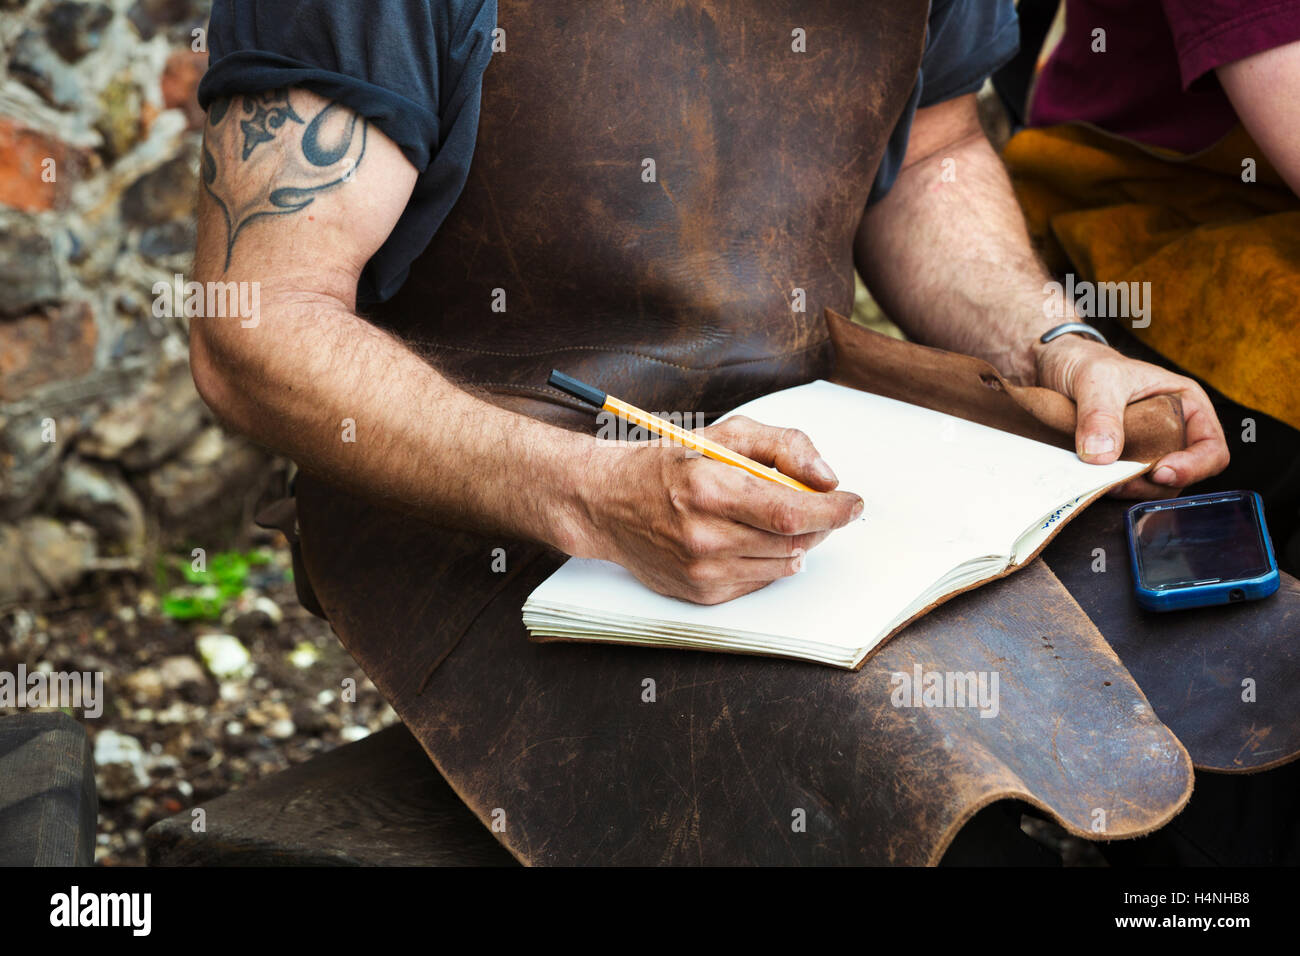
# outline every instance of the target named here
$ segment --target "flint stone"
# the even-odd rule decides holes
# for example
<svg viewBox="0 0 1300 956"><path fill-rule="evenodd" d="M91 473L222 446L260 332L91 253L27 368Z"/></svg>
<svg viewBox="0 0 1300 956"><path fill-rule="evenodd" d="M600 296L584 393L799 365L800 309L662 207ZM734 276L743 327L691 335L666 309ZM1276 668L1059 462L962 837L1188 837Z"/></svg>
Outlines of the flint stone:
<svg viewBox="0 0 1300 956"><path fill-rule="evenodd" d="M189 219L194 215L197 198L197 168L188 153L173 158L133 182L124 192L121 202L123 217L130 225L148 226Z"/></svg>
<svg viewBox="0 0 1300 956"><path fill-rule="evenodd" d="M16 40L9 61L10 75L34 91L53 107L66 110L75 107L81 98L81 86L75 71L50 49L43 36L35 30L25 30Z"/></svg>
<svg viewBox="0 0 1300 956"><path fill-rule="evenodd" d="M48 237L38 232L19 229L0 230L0 315L15 316L29 312L38 306L55 301L61 296L62 286L52 245Z"/></svg>
<svg viewBox="0 0 1300 956"><path fill-rule="evenodd" d="M204 517L215 518L222 510L238 514L246 495L265 479L269 459L263 452L240 437L226 434L216 426L205 430L173 460L150 472L147 478L147 488L151 509L169 526L185 526Z"/></svg>
<svg viewBox="0 0 1300 956"><path fill-rule="evenodd" d="M87 4L65 0L52 6L46 14L46 41L67 63L75 63L101 45L104 28L111 22L113 14L111 9L102 3Z"/></svg>
<svg viewBox="0 0 1300 956"><path fill-rule="evenodd" d="M119 461L129 470L142 470L155 466L176 452L202 427L206 414L205 407L195 388L187 363L179 362L162 371L158 379L96 420L78 443L78 450L87 457L109 461Z"/></svg>
<svg viewBox="0 0 1300 956"><path fill-rule="evenodd" d="M96 556L96 543L93 529L83 523L74 521L66 524L45 516L35 516L25 520L18 525L22 558L40 581L42 592L40 596L62 593L78 582L84 573L93 566Z"/></svg>
<svg viewBox="0 0 1300 956"><path fill-rule="evenodd" d="M137 555L142 552L146 529L144 513L139 499L126 481L112 471L72 457L61 468L56 493L56 501L59 508L78 517L95 529L103 540L119 545L128 554Z"/></svg>
<svg viewBox="0 0 1300 956"><path fill-rule="evenodd" d="M11 521L31 513L35 509L54 482L62 450L75 435L76 419L57 419L54 424L54 441L44 441L44 418L51 417L38 410L14 418L0 429L0 519Z"/></svg>
<svg viewBox="0 0 1300 956"><path fill-rule="evenodd" d="M49 308L18 319L0 322L0 401L14 401L29 395L51 382L75 380L87 375L93 368L98 332L91 307L86 303L75 303L59 308Z"/></svg>

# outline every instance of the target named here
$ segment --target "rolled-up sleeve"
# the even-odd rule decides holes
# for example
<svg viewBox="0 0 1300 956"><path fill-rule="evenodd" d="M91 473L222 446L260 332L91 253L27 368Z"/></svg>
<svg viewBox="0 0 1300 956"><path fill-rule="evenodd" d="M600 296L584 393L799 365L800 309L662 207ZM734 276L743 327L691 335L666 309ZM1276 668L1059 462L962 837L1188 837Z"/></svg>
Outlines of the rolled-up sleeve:
<svg viewBox="0 0 1300 956"><path fill-rule="evenodd" d="M1161 0L1176 48L1182 89L1186 91L1200 78L1218 67L1270 49L1300 40L1300 0L1259 0L1252 2L1237 0Z"/></svg>
<svg viewBox="0 0 1300 956"><path fill-rule="evenodd" d="M1013 0L935 0L931 8L922 63L911 97L887 144L869 199L869 205L881 200L893 185L901 168L916 110L978 91L985 79L1008 62L1019 50L1019 25Z"/></svg>
<svg viewBox="0 0 1300 956"><path fill-rule="evenodd" d="M217 98L291 87L302 88L350 108L380 130L397 145L419 173L411 199L386 242L367 265L358 287L358 304L369 305L390 298L404 282L412 261L422 252L458 198L467 177L477 131L482 76L491 54L491 34L496 24L496 0L260 0L214 0L209 28L210 66L199 87L199 103L206 109Z"/></svg>

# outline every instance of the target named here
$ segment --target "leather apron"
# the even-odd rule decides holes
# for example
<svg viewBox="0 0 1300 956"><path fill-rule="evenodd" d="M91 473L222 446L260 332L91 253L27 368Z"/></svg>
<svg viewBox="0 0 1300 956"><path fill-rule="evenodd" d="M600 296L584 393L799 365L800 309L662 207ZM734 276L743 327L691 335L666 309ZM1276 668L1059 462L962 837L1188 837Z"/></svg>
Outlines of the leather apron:
<svg viewBox="0 0 1300 956"><path fill-rule="evenodd" d="M590 428L591 413L545 384L550 368L560 368L644 408L717 415L751 398L827 374L829 355L823 308L851 312L853 293L852 245L884 146L914 86L924 38L926 3L867 4L754 2L686 3L502 3L499 20L508 35L508 51L495 55L485 77L479 137L466 189L398 295L375 312L374 319L421 347L444 374L528 415ZM806 31L808 51L792 51L794 29Z"/></svg>
<svg viewBox="0 0 1300 956"><path fill-rule="evenodd" d="M303 558L314 589L335 630L462 798L520 860L531 863L936 862L959 827L981 806L1008 796L1039 805L1074 832L1089 833L1100 807L1111 837L1147 832L1177 812L1191 789L1188 757L1085 616L1041 563L938 609L853 673L790 661L681 651L529 643L519 618L522 601L564 558L536 545L422 525L304 475L298 485ZM919 2L866 2L501 0L499 18L509 44L488 66L474 163L463 195L399 294L371 317L408 341L450 378L508 408L571 428L594 429L593 415L545 385L556 367L649 410L717 414L759 395L826 376L831 358L823 309L852 309L853 243L884 146L916 82L929 5ZM958 710L907 711L890 706L890 673L920 666L954 671L1016 669L1034 691L1004 699L1002 721ZM794 52L795 29L806 37L806 52Z"/></svg>

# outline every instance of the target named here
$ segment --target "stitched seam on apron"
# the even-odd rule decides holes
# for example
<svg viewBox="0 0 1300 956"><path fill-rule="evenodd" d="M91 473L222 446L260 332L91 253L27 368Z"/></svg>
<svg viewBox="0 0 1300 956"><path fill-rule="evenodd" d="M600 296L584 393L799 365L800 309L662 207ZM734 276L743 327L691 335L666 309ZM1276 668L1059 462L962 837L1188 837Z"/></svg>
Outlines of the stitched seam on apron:
<svg viewBox="0 0 1300 956"><path fill-rule="evenodd" d="M710 371L772 361L800 354L820 347L831 341L828 336L807 346L797 349L756 358L705 366L688 366L630 350L611 347L587 346L567 346L528 352L512 352L496 351L424 342L425 347L501 357L533 357L569 351L596 351L627 355L688 372Z"/></svg>

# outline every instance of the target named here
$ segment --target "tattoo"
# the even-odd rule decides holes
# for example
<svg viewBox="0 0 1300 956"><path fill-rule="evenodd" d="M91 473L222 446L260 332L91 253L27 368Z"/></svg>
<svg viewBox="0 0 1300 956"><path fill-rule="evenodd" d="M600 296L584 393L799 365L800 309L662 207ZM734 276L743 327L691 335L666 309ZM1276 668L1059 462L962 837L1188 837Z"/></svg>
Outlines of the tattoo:
<svg viewBox="0 0 1300 956"><path fill-rule="evenodd" d="M229 268L234 246L245 226L261 217L295 213L314 202L316 195L351 181L365 154L368 121L332 102L305 120L294 107L291 91L282 89L238 98L239 108L232 111L233 100L225 99L214 102L210 109L202 157L201 175L204 188L224 215L227 233L225 269ZM214 152L208 144L219 144Z"/></svg>
<svg viewBox="0 0 1300 956"><path fill-rule="evenodd" d="M247 160L255 147L260 143L272 141L277 130L288 120L301 124L304 122L293 109L286 90L275 90L243 99L243 111L252 117L241 121L240 128L244 135L242 159Z"/></svg>

